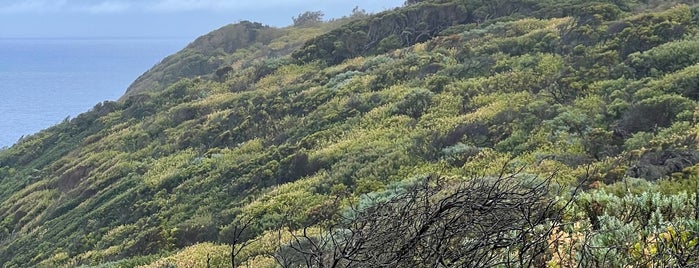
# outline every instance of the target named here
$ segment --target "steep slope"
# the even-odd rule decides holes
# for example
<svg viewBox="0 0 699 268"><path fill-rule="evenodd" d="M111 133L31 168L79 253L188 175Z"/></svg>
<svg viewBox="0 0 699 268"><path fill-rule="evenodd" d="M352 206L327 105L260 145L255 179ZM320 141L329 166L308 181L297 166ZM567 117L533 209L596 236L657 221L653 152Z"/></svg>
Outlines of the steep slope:
<svg viewBox="0 0 699 268"><path fill-rule="evenodd" d="M539 264L624 267L648 263L690 265L699 235L693 195L681 192L697 182L699 155L697 144L699 53L697 8L679 4L655 8L632 1L427 1L353 21L338 21L313 27L270 28L249 22L228 26L198 39L183 51L164 60L134 83L122 100L98 104L91 111L28 138L0 154L0 261L5 267L102 265L118 267L180 265L230 265L231 245L238 261L254 267L284 265L280 258L294 246L289 230L307 230L321 242L324 228L344 217L370 216L383 200L397 200L421 181L441 187L428 201L437 200L457 187L428 180L436 177L471 182L471 178L501 178L496 181L526 189L531 177L552 178L566 196L569 186L581 184L590 190L553 213L542 213L541 219L562 222L543 233L552 240L533 255ZM411 266L421 265L416 256L393 263ZM362 263L344 260L341 266L362 267ZM292 256L285 261L303 263L305 259ZM465 265L463 260L453 259L451 266ZM546 195L533 195L537 198L558 200ZM523 252L504 245L498 249Z"/></svg>
<svg viewBox="0 0 699 268"><path fill-rule="evenodd" d="M191 78L202 77L220 79L230 71L230 65L237 61L251 62L257 59L279 57L287 55L302 45L309 38L335 28L354 19L346 17L338 20L309 27L279 28L270 27L262 24L245 21L228 25L198 38L181 51L164 59L158 64L135 80L129 87L122 99L147 91L154 91L161 90L183 78Z"/></svg>
<svg viewBox="0 0 699 268"><path fill-rule="evenodd" d="M158 90L183 78L191 78L211 74L223 64L221 57L233 53L237 50L246 48L257 43L262 46L266 46L281 34L282 30L256 23L248 22L242 22L225 26L204 36L198 38L184 49L176 54L168 57L138 78L127 90L125 96L133 95L148 90Z"/></svg>

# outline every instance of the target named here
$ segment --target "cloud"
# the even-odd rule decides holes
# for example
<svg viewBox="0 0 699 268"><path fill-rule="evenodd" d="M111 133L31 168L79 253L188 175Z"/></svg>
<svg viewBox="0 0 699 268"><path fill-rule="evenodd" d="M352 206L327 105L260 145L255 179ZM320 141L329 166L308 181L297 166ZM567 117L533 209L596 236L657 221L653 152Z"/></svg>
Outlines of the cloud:
<svg viewBox="0 0 699 268"><path fill-rule="evenodd" d="M298 4L300 1L268 0L104 0L100 1L88 0L0 0L0 13L41 13L54 12L101 13L113 13L131 10L144 11L169 12L192 11L222 11L280 6Z"/></svg>
<svg viewBox="0 0 699 268"><path fill-rule="evenodd" d="M216 11L229 10L252 9L252 8L259 9L268 7L293 5L295 1L271 0L239 0L235 1L231 0L159 0L145 8L156 11L165 12L192 11L199 10Z"/></svg>
<svg viewBox="0 0 699 268"><path fill-rule="evenodd" d="M63 12L84 13L114 13L128 10L132 6L131 3L123 1L104 1L95 3L95 1L73 0L15 0L8 3L0 4L0 14L4 14L43 13L59 13Z"/></svg>
<svg viewBox="0 0 699 268"><path fill-rule="evenodd" d="M0 14L23 13L34 12L39 13L57 11L61 9L67 2L64 0L26 0L24 1L11 1L0 4Z"/></svg>
<svg viewBox="0 0 699 268"><path fill-rule="evenodd" d="M189 11L207 11L220 12L260 10L322 6L347 5L343 0L0 0L0 14L53 13L86 13L90 14L136 12L152 12L165 13Z"/></svg>
<svg viewBox="0 0 699 268"><path fill-rule="evenodd" d="M130 3L118 1L108 1L106 2L102 2L97 4L78 6L73 7L71 10L77 12L83 12L96 14L103 13L116 13L128 10L132 6Z"/></svg>

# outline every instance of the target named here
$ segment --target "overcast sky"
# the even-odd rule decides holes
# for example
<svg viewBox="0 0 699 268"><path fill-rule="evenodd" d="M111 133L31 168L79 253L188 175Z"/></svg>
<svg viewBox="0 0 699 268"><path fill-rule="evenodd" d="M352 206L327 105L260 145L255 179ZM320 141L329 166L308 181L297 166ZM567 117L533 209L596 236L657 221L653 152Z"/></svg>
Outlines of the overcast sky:
<svg viewBox="0 0 699 268"><path fill-rule="evenodd" d="M326 13L326 19L348 15L356 5L370 12L377 12L403 5L404 0L184 0L0 0L0 38L15 37L159 37L194 38L224 25L242 20L255 21L274 26L285 26L291 24L291 17L305 11L320 10Z"/></svg>

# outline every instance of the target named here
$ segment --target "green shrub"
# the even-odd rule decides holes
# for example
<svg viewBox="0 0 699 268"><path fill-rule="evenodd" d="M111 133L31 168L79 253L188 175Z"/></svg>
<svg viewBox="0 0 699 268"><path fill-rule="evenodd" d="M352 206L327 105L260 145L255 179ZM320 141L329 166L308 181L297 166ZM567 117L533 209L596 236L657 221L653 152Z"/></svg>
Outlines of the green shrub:
<svg viewBox="0 0 699 268"><path fill-rule="evenodd" d="M396 103L392 110L393 114L400 114L409 116L416 119L420 117L423 113L427 111L432 101L432 97L434 93L426 89L419 88L412 91L402 100L400 102Z"/></svg>

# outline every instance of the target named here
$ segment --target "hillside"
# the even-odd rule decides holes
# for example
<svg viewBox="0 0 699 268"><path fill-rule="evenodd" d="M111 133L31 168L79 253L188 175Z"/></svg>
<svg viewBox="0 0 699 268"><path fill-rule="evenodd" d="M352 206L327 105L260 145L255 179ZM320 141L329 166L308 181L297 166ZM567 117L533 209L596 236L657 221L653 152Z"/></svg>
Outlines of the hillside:
<svg viewBox="0 0 699 268"><path fill-rule="evenodd" d="M276 28L246 21L230 25L203 36L140 76L119 101L98 103L92 110L24 139L0 153L0 262L5 267L188 267L358 267L682 267L699 265L699 150L697 142L699 131L699 9L690 1L427 0L374 15L363 14L329 22Z"/></svg>

